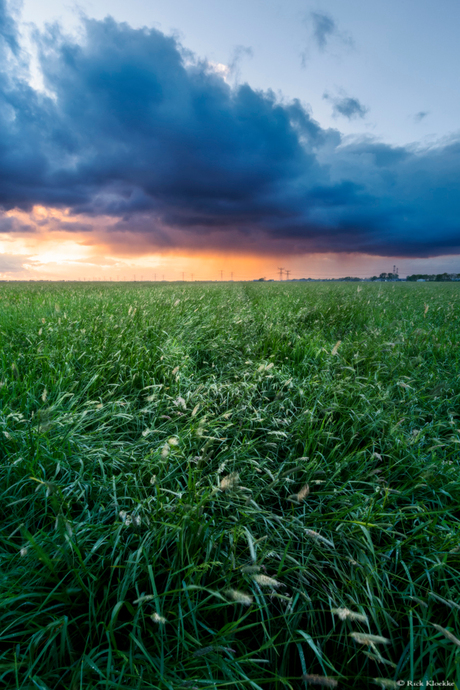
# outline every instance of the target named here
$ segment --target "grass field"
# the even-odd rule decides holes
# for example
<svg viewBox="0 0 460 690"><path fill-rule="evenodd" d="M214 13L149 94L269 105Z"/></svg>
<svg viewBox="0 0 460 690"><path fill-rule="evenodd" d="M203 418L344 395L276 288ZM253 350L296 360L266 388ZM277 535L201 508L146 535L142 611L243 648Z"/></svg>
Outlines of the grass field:
<svg viewBox="0 0 460 690"><path fill-rule="evenodd" d="M0 493L0 685L5 688L76 689L274 689L398 687L395 681L460 682L460 352L460 285L428 284L13 284L0 286Z"/></svg>

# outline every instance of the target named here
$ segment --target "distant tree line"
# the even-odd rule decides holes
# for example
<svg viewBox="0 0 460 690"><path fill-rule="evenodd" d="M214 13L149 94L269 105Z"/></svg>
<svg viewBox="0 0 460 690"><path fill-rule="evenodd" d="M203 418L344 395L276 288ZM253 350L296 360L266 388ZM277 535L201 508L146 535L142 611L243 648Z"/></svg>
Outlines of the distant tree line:
<svg viewBox="0 0 460 690"><path fill-rule="evenodd" d="M429 281L444 282L455 281L460 280L460 274L455 274L443 273L441 274L415 274L407 276L406 280L416 282L414 281L421 280Z"/></svg>

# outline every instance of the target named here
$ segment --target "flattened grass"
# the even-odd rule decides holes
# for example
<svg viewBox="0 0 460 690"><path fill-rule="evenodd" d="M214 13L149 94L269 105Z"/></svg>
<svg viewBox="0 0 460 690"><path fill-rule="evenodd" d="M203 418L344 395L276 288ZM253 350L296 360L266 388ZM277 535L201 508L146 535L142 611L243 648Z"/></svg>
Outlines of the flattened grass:
<svg viewBox="0 0 460 690"><path fill-rule="evenodd" d="M1 385L0 390L0 604L0 682L10 688L156 688L249 688L356 687L391 687L398 680L459 682L460 535L459 516L460 372L458 342L460 295L459 285L319 284L128 285L3 285L0 290Z"/></svg>

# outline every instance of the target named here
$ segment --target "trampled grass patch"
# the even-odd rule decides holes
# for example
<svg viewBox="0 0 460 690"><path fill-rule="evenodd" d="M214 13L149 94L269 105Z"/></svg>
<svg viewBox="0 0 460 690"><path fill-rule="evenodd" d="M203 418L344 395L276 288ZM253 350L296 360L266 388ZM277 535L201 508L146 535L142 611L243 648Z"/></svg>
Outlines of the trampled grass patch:
<svg viewBox="0 0 460 690"><path fill-rule="evenodd" d="M397 680L460 682L460 587L459 462L460 438L459 285L422 284L130 284L11 284L0 287L0 492L0 680L5 688L127 689L234 688L394 687Z"/></svg>

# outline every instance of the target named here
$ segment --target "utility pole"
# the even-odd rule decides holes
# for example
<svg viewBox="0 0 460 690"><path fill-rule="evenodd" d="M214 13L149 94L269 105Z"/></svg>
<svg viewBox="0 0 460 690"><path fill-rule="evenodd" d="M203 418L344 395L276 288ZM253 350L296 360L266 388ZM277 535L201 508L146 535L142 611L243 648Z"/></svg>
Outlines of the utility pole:
<svg viewBox="0 0 460 690"><path fill-rule="evenodd" d="M223 270L220 271L221 277L221 282L223 279Z"/></svg>
<svg viewBox="0 0 460 690"><path fill-rule="evenodd" d="M154 273L154 281L156 281L156 273Z"/></svg>
<svg viewBox="0 0 460 690"><path fill-rule="evenodd" d="M193 283L194 279L194 275L192 272L191 276L191 280Z"/></svg>
<svg viewBox="0 0 460 690"><path fill-rule="evenodd" d="M185 281L185 272L182 272L182 281Z"/></svg>
<svg viewBox="0 0 460 690"><path fill-rule="evenodd" d="M279 274L279 280L282 281L283 279L283 274L284 268L280 267L278 270Z"/></svg>
<svg viewBox="0 0 460 690"><path fill-rule="evenodd" d="M164 273L162 276L162 281L166 280L165 279Z"/></svg>
<svg viewBox="0 0 460 690"><path fill-rule="evenodd" d="M233 272L231 272L231 280L233 283Z"/></svg>
<svg viewBox="0 0 460 690"><path fill-rule="evenodd" d="M289 275L291 271L292 270L287 270L285 271L286 275L286 280L289 280Z"/></svg>
<svg viewBox="0 0 460 690"><path fill-rule="evenodd" d="M141 275L141 282L143 282L143 275Z"/></svg>

